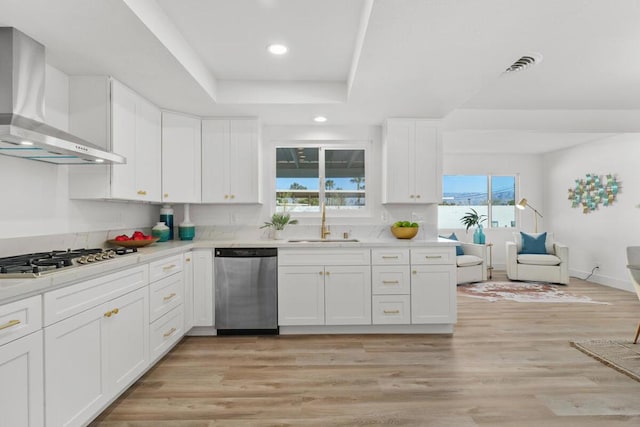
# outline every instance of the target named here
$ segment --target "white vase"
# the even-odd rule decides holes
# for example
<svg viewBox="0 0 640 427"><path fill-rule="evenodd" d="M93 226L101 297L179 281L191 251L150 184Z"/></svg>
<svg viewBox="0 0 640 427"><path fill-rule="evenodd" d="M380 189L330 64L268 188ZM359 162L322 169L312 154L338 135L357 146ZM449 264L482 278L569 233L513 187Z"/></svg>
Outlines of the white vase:
<svg viewBox="0 0 640 427"><path fill-rule="evenodd" d="M282 239L281 234L282 230L273 229L272 232L272 238L275 240L280 240Z"/></svg>

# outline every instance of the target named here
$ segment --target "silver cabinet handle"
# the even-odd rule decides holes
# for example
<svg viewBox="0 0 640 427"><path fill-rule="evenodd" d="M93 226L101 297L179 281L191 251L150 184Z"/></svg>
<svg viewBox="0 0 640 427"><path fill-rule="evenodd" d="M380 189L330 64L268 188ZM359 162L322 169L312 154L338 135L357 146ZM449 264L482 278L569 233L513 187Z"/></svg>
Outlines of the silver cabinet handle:
<svg viewBox="0 0 640 427"><path fill-rule="evenodd" d="M383 280L382 283L385 284L399 284L399 281L396 280L394 281Z"/></svg>

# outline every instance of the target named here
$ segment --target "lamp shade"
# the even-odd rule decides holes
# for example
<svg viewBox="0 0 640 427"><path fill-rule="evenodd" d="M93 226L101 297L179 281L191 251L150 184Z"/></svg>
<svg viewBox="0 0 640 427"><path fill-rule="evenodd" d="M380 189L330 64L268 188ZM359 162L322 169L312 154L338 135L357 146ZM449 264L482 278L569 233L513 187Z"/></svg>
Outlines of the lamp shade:
<svg viewBox="0 0 640 427"><path fill-rule="evenodd" d="M528 203L526 198L522 198L518 204L516 204L516 208L523 210L524 210Z"/></svg>

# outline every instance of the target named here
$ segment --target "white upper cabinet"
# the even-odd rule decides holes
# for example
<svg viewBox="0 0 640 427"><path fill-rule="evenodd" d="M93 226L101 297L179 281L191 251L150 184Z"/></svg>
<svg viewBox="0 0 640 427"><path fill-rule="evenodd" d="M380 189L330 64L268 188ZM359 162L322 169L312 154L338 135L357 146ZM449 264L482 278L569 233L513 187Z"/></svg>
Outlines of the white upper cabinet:
<svg viewBox="0 0 640 427"><path fill-rule="evenodd" d="M441 199L442 153L440 130L440 121L421 119L390 119L386 122L383 146L383 192L382 197L383 203L439 203Z"/></svg>
<svg viewBox="0 0 640 427"><path fill-rule="evenodd" d="M108 150L125 156L127 163L123 165L94 165L80 166L70 169L70 198L134 200L152 202L161 202L161 113L158 108L122 84L108 77L70 77L70 94L69 103L71 132Z"/></svg>
<svg viewBox="0 0 640 427"><path fill-rule="evenodd" d="M255 119L207 119L202 121L202 203L261 203L260 182L260 131L259 121Z"/></svg>
<svg viewBox="0 0 640 427"><path fill-rule="evenodd" d="M201 199L201 119L177 113L162 112L162 201L168 203L199 203Z"/></svg>

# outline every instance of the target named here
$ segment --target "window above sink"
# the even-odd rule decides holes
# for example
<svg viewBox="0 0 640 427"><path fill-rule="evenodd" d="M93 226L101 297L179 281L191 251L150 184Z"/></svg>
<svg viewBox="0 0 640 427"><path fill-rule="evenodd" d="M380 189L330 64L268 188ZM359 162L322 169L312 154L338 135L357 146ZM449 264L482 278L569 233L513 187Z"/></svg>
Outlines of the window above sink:
<svg viewBox="0 0 640 427"><path fill-rule="evenodd" d="M366 184L366 171L370 170L368 166L369 159L368 151L369 143L355 142L347 142L343 144L323 144L316 141L308 143L294 142L294 143L276 146L275 212L289 212L299 216L316 217L320 215L322 202L326 204L326 213L332 217L349 216L363 216L368 214L370 208L368 202L368 190Z"/></svg>

